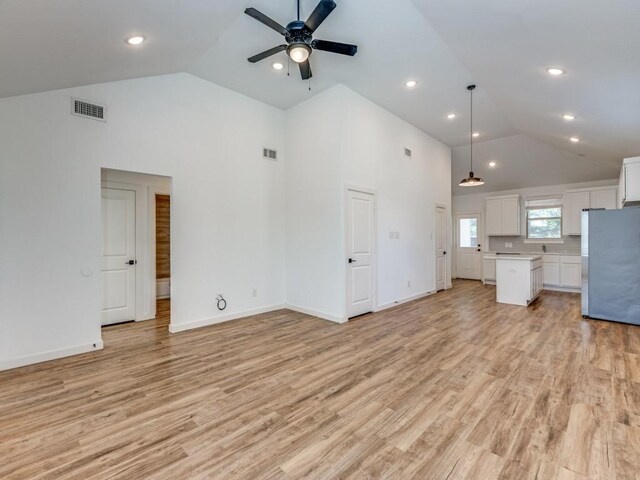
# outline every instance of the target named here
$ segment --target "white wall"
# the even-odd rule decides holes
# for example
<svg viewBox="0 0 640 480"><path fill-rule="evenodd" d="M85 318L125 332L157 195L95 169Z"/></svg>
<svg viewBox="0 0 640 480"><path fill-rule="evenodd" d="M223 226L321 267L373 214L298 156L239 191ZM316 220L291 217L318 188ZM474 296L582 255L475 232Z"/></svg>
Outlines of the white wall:
<svg viewBox="0 0 640 480"><path fill-rule="evenodd" d="M101 233L100 206L101 168L172 177L172 332L205 325L279 307L287 303L338 321L345 317L345 184L356 184L377 189L379 307L426 293L435 289L434 214L436 202L451 205L450 149L345 87L337 85L286 113L187 74L176 74L0 99L0 290L0 370L100 347L100 268ZM107 123L69 115L71 96L107 105ZM279 162L262 159L263 145L279 150ZM225 313L216 310L215 294L223 292L229 304ZM390 230L400 231L400 240L388 240ZM414 159L403 157L404 147L413 149Z"/></svg>
<svg viewBox="0 0 640 480"><path fill-rule="evenodd" d="M289 110L287 120L289 165L287 171L287 302L339 319L345 317L345 185L357 185L377 189L378 307L435 290L435 258L434 235L436 202L451 206L450 151L448 147L340 84ZM404 158L404 146L413 149L413 159ZM400 240L389 240L389 231L400 231Z"/></svg>
<svg viewBox="0 0 640 480"><path fill-rule="evenodd" d="M187 74L176 74L0 99L0 263L2 267L0 278L0 369L89 349L100 342L100 167L104 167L173 177L172 220L172 326L176 329L221 318L214 301L216 293L224 293L229 305L222 318L285 303L284 208L284 112ZM107 105L107 123L70 116L70 100L72 96ZM282 157L278 163L260 158L262 145L278 148ZM258 288L258 297L252 297L252 288Z"/></svg>

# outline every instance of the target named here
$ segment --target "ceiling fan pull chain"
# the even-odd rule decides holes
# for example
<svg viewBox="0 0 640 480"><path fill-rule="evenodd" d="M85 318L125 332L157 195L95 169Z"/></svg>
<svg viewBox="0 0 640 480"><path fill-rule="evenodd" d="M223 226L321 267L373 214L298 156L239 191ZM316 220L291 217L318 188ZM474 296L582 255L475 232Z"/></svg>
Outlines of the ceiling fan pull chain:
<svg viewBox="0 0 640 480"><path fill-rule="evenodd" d="M290 58L291 57L287 56L287 61L288 59L287 66L287 76L290 76Z"/></svg>
<svg viewBox="0 0 640 480"><path fill-rule="evenodd" d="M308 86L308 90L311 91L311 77L309 77L308 82L309 82Z"/></svg>

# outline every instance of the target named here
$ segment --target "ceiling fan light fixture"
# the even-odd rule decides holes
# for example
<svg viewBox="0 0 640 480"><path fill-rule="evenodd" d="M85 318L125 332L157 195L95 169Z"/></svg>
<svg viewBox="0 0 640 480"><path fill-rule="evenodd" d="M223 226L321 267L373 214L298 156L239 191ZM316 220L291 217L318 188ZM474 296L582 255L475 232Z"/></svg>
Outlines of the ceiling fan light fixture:
<svg viewBox="0 0 640 480"><path fill-rule="evenodd" d="M310 47L304 43L295 43L288 46L287 52L289 56L294 62L299 63L303 63L309 58L311 51Z"/></svg>

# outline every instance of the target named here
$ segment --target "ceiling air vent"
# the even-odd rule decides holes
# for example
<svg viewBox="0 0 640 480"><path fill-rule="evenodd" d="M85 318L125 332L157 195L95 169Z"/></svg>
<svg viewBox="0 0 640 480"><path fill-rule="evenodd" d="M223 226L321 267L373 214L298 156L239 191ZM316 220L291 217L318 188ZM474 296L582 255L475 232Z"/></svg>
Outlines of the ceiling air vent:
<svg viewBox="0 0 640 480"><path fill-rule="evenodd" d="M277 151L273 149L265 148L263 148L263 158L273 160L277 160Z"/></svg>
<svg viewBox="0 0 640 480"><path fill-rule="evenodd" d="M405 147L404 150L404 156L408 158L412 158L412 150L408 148Z"/></svg>
<svg viewBox="0 0 640 480"><path fill-rule="evenodd" d="M86 118L89 118L102 121L105 121L105 106L99 104L95 104L91 103L81 100L76 99L72 99L72 114Z"/></svg>

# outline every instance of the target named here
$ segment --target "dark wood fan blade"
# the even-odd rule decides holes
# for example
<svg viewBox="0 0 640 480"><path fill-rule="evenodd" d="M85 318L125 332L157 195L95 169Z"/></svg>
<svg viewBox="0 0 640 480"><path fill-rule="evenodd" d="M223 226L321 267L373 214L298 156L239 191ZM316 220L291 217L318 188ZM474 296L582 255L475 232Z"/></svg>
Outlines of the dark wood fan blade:
<svg viewBox="0 0 640 480"><path fill-rule="evenodd" d="M280 45L277 46L248 58L248 62L255 63L287 49L287 45Z"/></svg>
<svg viewBox="0 0 640 480"><path fill-rule="evenodd" d="M318 4L305 23L306 28L311 32L314 32L322 23L327 17L336 7L336 3L332 0L321 0Z"/></svg>
<svg viewBox="0 0 640 480"><path fill-rule="evenodd" d="M311 47L318 50L325 51L345 55L354 56L357 52L358 47L355 45L329 41L319 40L313 40Z"/></svg>
<svg viewBox="0 0 640 480"><path fill-rule="evenodd" d="M248 15L274 30L282 35L287 35L287 29L275 21L254 8L251 7L246 9L244 13Z"/></svg>
<svg viewBox="0 0 640 480"><path fill-rule="evenodd" d="M303 80L307 80L312 77L312 74L309 59L306 60L306 61L299 63L299 65L301 76Z"/></svg>

